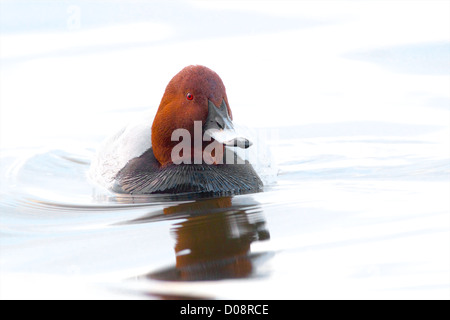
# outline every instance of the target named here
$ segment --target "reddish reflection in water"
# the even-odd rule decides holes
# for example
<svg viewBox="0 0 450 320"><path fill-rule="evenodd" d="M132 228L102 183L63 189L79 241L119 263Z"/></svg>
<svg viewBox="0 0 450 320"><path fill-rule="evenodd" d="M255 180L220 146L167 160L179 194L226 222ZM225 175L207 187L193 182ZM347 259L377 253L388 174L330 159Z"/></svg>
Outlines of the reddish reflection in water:
<svg viewBox="0 0 450 320"><path fill-rule="evenodd" d="M262 275L257 272L257 266L271 254L265 253L252 254L250 248L252 242L256 241L267 240L270 236L260 209L255 203L248 203L241 205L233 205L231 197L211 199L176 205L164 209L165 215L181 214L187 214L186 219L173 225L172 233L176 241L175 248L176 261L175 266L145 275L149 278L161 280L180 281L193 281L243 278Z"/></svg>

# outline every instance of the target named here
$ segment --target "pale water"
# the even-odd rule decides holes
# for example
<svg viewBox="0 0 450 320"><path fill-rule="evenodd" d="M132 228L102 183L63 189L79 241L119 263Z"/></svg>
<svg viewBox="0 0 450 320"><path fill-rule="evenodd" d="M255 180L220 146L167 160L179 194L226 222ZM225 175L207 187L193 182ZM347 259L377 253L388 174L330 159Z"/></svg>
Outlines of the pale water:
<svg viewBox="0 0 450 320"><path fill-rule="evenodd" d="M450 7L446 1L336 1L290 1L284 2L234 1L92 2L27 2L0 2L1 16L1 113L0 292L2 298L145 298L292 299L338 298L450 299ZM270 181L264 192L227 198L205 199L115 195L92 183L87 176L91 159L102 139L144 112L155 112L167 81L185 65L201 63L216 71L224 81L235 120L260 133L260 140L270 146L272 157L267 175ZM269 157L258 160L267 165Z"/></svg>

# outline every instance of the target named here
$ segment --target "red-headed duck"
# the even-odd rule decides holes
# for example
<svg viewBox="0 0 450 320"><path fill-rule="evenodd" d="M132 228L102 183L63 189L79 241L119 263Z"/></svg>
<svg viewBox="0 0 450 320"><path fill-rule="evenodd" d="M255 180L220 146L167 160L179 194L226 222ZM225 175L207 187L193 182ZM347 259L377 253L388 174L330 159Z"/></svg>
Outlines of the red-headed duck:
<svg viewBox="0 0 450 320"><path fill-rule="evenodd" d="M236 134L233 127L231 111L223 82L215 72L205 66L187 66L171 79L166 88L150 130L148 122L126 127L111 138L106 143L99 151L97 158L92 164L91 169L113 192L135 194L154 194L159 193L168 194L188 193L235 194L261 191L263 183L248 161L243 161L230 147L248 148L251 144L249 140Z"/></svg>

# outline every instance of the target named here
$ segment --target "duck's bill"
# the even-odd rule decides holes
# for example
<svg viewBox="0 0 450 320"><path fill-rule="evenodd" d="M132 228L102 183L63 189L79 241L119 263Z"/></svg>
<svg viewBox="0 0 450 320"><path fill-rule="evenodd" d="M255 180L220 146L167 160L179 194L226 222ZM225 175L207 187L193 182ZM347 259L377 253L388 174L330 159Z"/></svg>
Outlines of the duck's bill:
<svg viewBox="0 0 450 320"><path fill-rule="evenodd" d="M252 142L247 138L243 135L239 134L235 129L231 120L229 116L228 111L225 100L223 100L221 105L218 109L210 100L208 106L209 107L208 116L203 129L205 135L210 137L218 142L228 146L234 147L247 148L251 146Z"/></svg>
<svg viewBox="0 0 450 320"><path fill-rule="evenodd" d="M218 142L227 146L234 147L246 148L251 147L252 143L249 139L242 136L238 134L235 130L229 129L221 130L223 129L210 129L205 132L207 136L211 137Z"/></svg>

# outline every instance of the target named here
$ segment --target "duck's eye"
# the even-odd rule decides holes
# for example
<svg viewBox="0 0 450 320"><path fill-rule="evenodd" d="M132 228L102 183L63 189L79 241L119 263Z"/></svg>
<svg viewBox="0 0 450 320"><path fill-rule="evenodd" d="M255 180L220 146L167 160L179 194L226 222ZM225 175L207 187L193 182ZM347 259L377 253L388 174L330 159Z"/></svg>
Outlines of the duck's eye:
<svg viewBox="0 0 450 320"><path fill-rule="evenodd" d="M187 94L186 92L186 99L189 100L193 100L194 97L192 93L188 92Z"/></svg>

